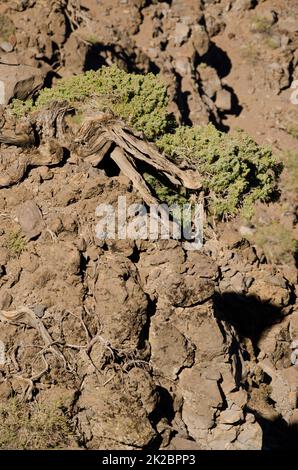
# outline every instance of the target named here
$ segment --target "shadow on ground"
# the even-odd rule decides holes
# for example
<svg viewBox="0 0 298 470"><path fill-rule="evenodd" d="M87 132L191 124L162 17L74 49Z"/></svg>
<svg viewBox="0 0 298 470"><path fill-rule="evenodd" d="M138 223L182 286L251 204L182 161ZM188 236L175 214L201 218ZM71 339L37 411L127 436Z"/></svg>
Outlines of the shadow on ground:
<svg viewBox="0 0 298 470"><path fill-rule="evenodd" d="M248 337L252 342L256 354L259 352L258 343L264 332L276 323L280 322L283 317L282 309L272 304L263 302L254 296L248 296L235 293L227 292L228 293L216 294L214 298L214 305L217 318L228 323L234 327L241 341ZM262 450L279 450L298 449L298 423L290 425L281 417L271 421L267 420L255 413L254 414L263 431L263 439ZM238 344L233 346L239 348ZM249 409L250 413L254 411Z"/></svg>

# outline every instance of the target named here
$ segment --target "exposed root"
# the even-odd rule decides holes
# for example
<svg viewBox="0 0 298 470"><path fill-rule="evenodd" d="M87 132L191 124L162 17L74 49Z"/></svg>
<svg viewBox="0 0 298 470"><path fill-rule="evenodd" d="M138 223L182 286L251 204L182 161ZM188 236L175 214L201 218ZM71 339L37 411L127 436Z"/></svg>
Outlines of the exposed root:
<svg viewBox="0 0 298 470"><path fill-rule="evenodd" d="M10 311L6 311L0 310L0 320L6 322L17 324L24 324L31 327L36 329L38 331L44 342L45 346L44 352L47 350L57 357L63 364L64 368L67 369L67 362L64 356L58 348L56 344L52 339L46 328L40 319L35 316L34 312L29 308L24 306L14 310Z"/></svg>
<svg viewBox="0 0 298 470"><path fill-rule="evenodd" d="M45 231L45 233L49 233L49 235L50 235L53 242L53 243L57 243L58 239L57 235L54 232L48 228L46 228Z"/></svg>

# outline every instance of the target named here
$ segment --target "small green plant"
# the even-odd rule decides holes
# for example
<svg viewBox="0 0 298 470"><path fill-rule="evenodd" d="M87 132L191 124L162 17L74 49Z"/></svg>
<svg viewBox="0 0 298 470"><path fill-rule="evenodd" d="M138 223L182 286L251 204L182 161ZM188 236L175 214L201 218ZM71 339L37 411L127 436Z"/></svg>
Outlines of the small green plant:
<svg viewBox="0 0 298 470"><path fill-rule="evenodd" d="M63 412L59 403L43 404L21 402L14 398L10 398L0 403L0 449L5 450L20 449L33 450L66 448L73 442L73 434L70 422Z"/></svg>
<svg viewBox="0 0 298 470"><path fill-rule="evenodd" d="M298 242L294 239L293 231L280 223L280 221L274 221L269 224L258 226L256 231L253 236L248 237L250 242L255 244L261 248L269 262L277 264L287 264L291 263L298 248Z"/></svg>
<svg viewBox="0 0 298 470"><path fill-rule="evenodd" d="M20 231L13 231L8 234L7 246L9 250L13 255L17 256L21 254L24 250L26 247L26 240L25 238Z"/></svg>
<svg viewBox="0 0 298 470"><path fill-rule="evenodd" d="M254 202L258 200L266 202L270 201L276 193L276 183L280 170L280 166L273 157L270 149L258 145L246 134L240 130L233 134L228 134L218 131L212 124L200 127L179 127L174 134L165 135L157 141L157 146L176 162L187 161L191 167L195 168L202 177L202 184L207 197L209 211L219 218L235 215L241 209L247 217L251 217Z"/></svg>
<svg viewBox="0 0 298 470"><path fill-rule="evenodd" d="M104 111L109 110L124 120L137 130L143 132L148 139L153 140L169 130L175 125L173 118L167 111L168 98L166 85L159 77L150 73L145 75L131 74L124 71L115 66L103 67L97 71L91 71L65 79L60 79L54 87L41 90L33 107L29 104L24 106L23 111L37 110L55 100L59 101L66 100L77 109L91 106L96 109ZM19 102L11 106L19 112L20 108Z"/></svg>
<svg viewBox="0 0 298 470"><path fill-rule="evenodd" d="M298 139L298 126L297 126L293 124L288 124L286 128L286 132L290 135L296 139Z"/></svg>
<svg viewBox="0 0 298 470"><path fill-rule="evenodd" d="M86 39L90 44L95 45L99 43L100 41L100 40L97 35L90 34Z"/></svg>
<svg viewBox="0 0 298 470"><path fill-rule="evenodd" d="M278 49L280 46L280 42L278 37L274 37L270 36L266 38L266 43L269 48L274 49Z"/></svg>
<svg viewBox="0 0 298 470"><path fill-rule="evenodd" d="M264 17L260 16L255 16L253 19L251 26L251 31L255 33L267 33L267 34L271 32L272 22L269 18Z"/></svg>
<svg viewBox="0 0 298 470"><path fill-rule="evenodd" d="M15 31L15 27L14 24L8 16L4 15L0 15L0 40L4 41L8 41L11 35L13 35Z"/></svg>
<svg viewBox="0 0 298 470"><path fill-rule="evenodd" d="M291 192L296 193L298 192L298 152L294 151L288 151L283 154L284 171L283 174L283 179L284 189Z"/></svg>

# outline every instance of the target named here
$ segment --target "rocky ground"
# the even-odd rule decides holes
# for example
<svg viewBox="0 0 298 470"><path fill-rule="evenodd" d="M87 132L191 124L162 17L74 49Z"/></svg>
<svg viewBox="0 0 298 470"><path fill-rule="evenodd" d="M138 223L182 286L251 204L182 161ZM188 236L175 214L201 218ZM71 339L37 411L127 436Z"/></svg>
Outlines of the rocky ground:
<svg viewBox="0 0 298 470"><path fill-rule="evenodd" d="M6 416L23 416L32 405L37 416L44 403L50 404L66 418L55 446L94 449L269 449L294 447L297 443L298 409L298 351L297 274L293 258L277 261L246 235L254 235L259 224L277 221L295 233L297 194L289 189L287 171L282 176L283 195L278 203L258 208L253 225L247 226L239 219L221 224L211 233L207 233L204 248L199 251L186 251L179 241L113 241L104 243L95 238L96 208L101 202L115 204L119 195L126 194L130 203L142 201L125 175L105 167L98 168L64 153L50 163L28 165L28 151L12 146L0 145L0 346L0 390L2 421L0 448L44 447L25 437L13 438L18 422ZM284 151L297 149L298 109L291 101L291 83L297 78L298 1L221 0L156 2L137 0L57 0L47 1L24 0L0 3L0 78L5 77L2 98L3 105L14 95L21 97L23 90L10 87L12 72L20 64L32 88L55 83L56 79L114 63L130 71L161 73L168 84L172 99L171 108L179 122L189 124L215 123L220 129L243 127L260 143L270 143L281 159ZM17 396L26 404L20 410L10 405ZM19 184L13 184L13 176L24 169L25 175ZM10 126L3 111L0 126Z"/></svg>

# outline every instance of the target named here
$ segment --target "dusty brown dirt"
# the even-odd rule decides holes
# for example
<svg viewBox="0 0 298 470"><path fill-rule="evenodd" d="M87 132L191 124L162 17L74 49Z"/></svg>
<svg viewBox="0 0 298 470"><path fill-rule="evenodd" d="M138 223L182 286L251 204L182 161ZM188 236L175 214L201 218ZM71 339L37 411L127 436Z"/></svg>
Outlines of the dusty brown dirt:
<svg viewBox="0 0 298 470"><path fill-rule="evenodd" d="M224 83L233 89L243 110L239 116L228 115L224 121L226 125L232 128L236 126L243 128L259 142L269 144L279 150L297 148L297 139L288 134L285 129L289 120L294 123L297 119L297 110L295 105L291 103L290 99L293 89L289 88L295 76L291 69L292 54L295 54L297 47L297 36L294 31L290 31L284 28L290 27L291 18L294 24L296 2L267 1L259 4L256 8L246 11L239 15L239 11L231 10L227 16L225 31L212 38L216 45L227 54L231 62L231 71L223 78ZM256 17L264 18L271 9L278 15L278 21L265 33L253 30L254 21ZM283 47L275 47L283 42ZM237 30L234 28L237 22Z"/></svg>
<svg viewBox="0 0 298 470"><path fill-rule="evenodd" d="M0 145L0 286L0 336L5 352L5 362L0 363L0 397L4 404L15 397L28 403L54 402L68 419L72 437L68 448L107 449L263 449L294 446L297 421L297 367L291 363L291 343L298 338L298 315L296 297L297 274L294 262L278 266L266 259L263 252L242 237L239 220L219 225L217 231L208 235L204 248L198 252L186 251L178 241L100 241L95 237L96 207L102 203L116 204L118 196L125 194L129 203L142 202L140 197L124 174L110 169L106 161L98 168L54 147L43 163L31 150ZM268 0L263 2L243 1L168 2L81 0L81 11L76 1L29 1L1 3L0 13L8 16L16 26L9 39L14 50L0 53L0 62L33 65L47 74L46 83L51 84L59 77L114 63L131 71L159 71L170 85L173 111L180 122L198 124L214 121L218 126L243 127L260 143L271 143L277 152L297 148L297 140L286 131L288 121L297 127L297 110L290 100L290 82L297 78L297 31L289 19L297 17L297 2ZM296 195L284 195L282 202L259 210L257 217L277 219L292 228ZM269 22L254 29L255 17L267 18ZM0 444L3 448L16 447L13 438ZM0 122L11 129L15 122ZM7 178L15 178L9 186Z"/></svg>

